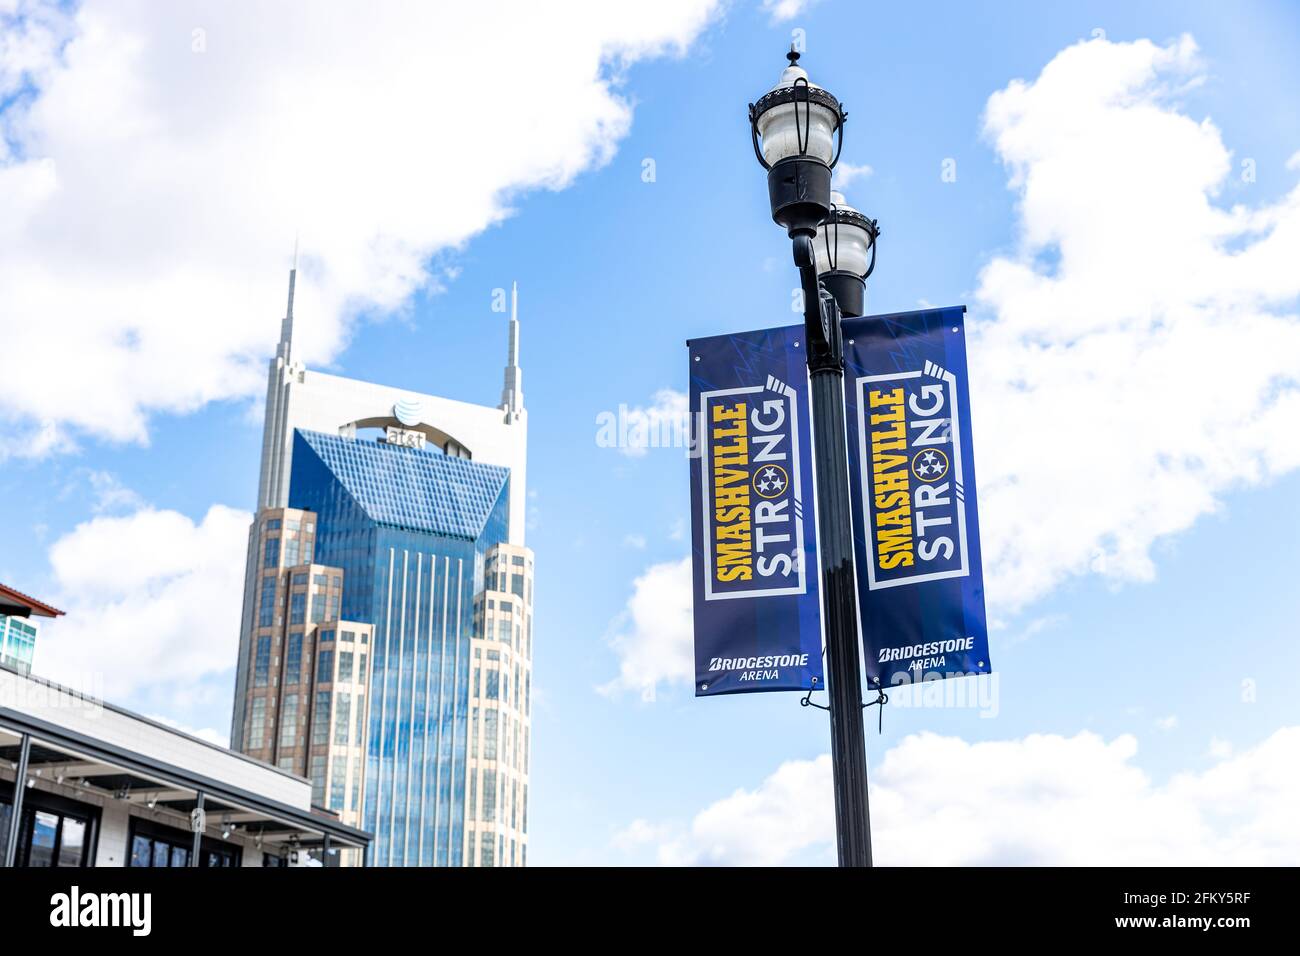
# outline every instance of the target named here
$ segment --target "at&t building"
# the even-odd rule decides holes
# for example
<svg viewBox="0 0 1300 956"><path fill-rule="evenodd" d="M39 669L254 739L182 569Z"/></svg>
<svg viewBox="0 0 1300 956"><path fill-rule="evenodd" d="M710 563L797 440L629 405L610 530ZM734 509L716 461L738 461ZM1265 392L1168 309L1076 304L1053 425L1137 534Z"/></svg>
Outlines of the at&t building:
<svg viewBox="0 0 1300 956"><path fill-rule="evenodd" d="M481 406L311 371L292 357L294 272L277 354L270 364L257 515L250 531L231 746L312 781L314 803L338 814L341 822L373 833L370 865L521 866L526 864L531 701L533 555L524 545L526 427L518 354L517 294L512 296L505 378L499 406Z"/></svg>

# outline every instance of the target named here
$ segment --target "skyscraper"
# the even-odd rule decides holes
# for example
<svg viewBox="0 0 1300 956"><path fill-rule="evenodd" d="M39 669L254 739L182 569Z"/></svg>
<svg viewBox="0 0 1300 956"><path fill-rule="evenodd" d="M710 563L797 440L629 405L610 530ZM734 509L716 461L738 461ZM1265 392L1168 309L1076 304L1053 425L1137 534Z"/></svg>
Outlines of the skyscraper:
<svg viewBox="0 0 1300 956"><path fill-rule="evenodd" d="M294 270L277 354L270 364L258 510L250 535L231 745L311 777L321 804L377 835L369 860L376 865L523 865L526 861L527 778L531 735L532 554L524 545L526 422L518 357L517 291L512 290L507 363L499 406L480 406L310 371L292 356ZM294 565L286 564L285 539L294 540ZM348 653L346 680L339 672Z"/></svg>
<svg viewBox="0 0 1300 956"><path fill-rule="evenodd" d="M339 619L344 577L341 568L315 562L316 514L301 509L263 509L254 524L257 574L256 625L250 649L251 673L243 708L247 721L241 749L248 754L313 781L312 802L336 812L344 824L360 827L364 793L364 753L368 720L368 671L373 630L370 624Z"/></svg>

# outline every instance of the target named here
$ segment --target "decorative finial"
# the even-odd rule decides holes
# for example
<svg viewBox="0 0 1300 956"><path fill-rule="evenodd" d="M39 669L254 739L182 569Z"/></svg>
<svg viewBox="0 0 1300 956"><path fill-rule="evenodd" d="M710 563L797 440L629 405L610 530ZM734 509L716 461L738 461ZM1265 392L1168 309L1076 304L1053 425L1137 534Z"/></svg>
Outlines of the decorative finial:
<svg viewBox="0 0 1300 956"><path fill-rule="evenodd" d="M792 41L790 49L786 56L792 66L795 66L801 55L797 49L796 44Z"/></svg>

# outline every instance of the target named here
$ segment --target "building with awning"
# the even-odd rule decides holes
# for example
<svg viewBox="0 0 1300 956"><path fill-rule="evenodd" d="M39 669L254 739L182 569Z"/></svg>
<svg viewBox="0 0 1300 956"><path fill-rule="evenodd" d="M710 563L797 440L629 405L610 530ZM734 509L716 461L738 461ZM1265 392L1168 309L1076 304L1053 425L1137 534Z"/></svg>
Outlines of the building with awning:
<svg viewBox="0 0 1300 956"><path fill-rule="evenodd" d="M312 805L308 780L69 688L0 666L0 851L5 866L252 866L364 864L371 835L340 822L337 816Z"/></svg>

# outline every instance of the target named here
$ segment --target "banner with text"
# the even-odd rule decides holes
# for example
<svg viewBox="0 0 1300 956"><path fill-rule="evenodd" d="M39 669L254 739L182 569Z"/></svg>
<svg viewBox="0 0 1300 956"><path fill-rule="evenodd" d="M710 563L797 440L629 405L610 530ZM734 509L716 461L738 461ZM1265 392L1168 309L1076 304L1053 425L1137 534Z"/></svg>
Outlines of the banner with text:
<svg viewBox="0 0 1300 956"><path fill-rule="evenodd" d="M800 342L800 326L690 340L690 403L692 426L691 484L696 695L808 689L814 678L823 687L806 357Z"/></svg>
<svg viewBox="0 0 1300 956"><path fill-rule="evenodd" d="M971 424L964 339L964 306L844 320L845 392L858 589L866 672L873 687L990 672L971 440Z"/></svg>

